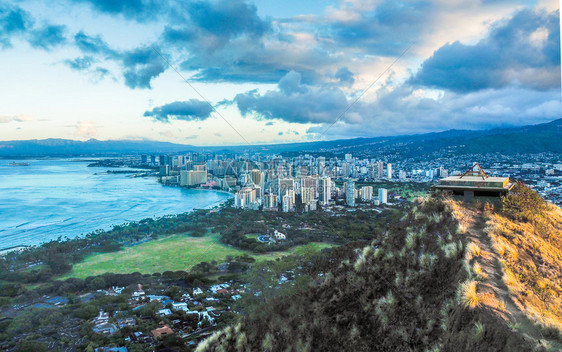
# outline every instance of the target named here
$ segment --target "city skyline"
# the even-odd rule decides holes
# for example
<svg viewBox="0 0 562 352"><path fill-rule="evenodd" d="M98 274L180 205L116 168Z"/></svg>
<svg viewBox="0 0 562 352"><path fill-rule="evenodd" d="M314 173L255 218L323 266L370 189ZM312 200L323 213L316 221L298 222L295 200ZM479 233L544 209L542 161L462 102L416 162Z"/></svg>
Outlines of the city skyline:
<svg viewBox="0 0 562 352"><path fill-rule="evenodd" d="M42 1L0 2L0 68L4 83L0 89L0 140L59 138L82 140L91 139L146 139L197 145L228 145L274 143L422 133L452 129L480 129L541 123L560 118L560 28L557 1L482 2L458 2L320 1L304 4L294 1L281 5L273 1L204 1L162 4L148 0L135 2L86 0L82 1L61 0L53 4ZM167 64L167 60L193 86L194 90Z"/></svg>

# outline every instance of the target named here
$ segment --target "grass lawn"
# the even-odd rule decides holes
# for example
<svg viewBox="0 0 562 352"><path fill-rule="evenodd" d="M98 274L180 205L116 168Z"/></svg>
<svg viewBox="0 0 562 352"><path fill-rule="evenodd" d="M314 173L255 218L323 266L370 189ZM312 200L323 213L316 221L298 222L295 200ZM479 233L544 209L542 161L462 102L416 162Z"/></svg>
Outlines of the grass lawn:
<svg viewBox="0 0 562 352"><path fill-rule="evenodd" d="M157 272L186 270L203 261L210 262L214 260L219 262L225 259L228 255L237 256L246 253L252 255L257 261L270 260L289 254L301 254L312 250L316 251L333 246L325 243L310 243L306 245L295 247L287 251L267 253L262 255L253 254L224 244L219 241L219 234L210 234L203 237L191 237L185 234L179 234L151 241L134 246L126 247L118 252L93 254L86 257L84 261L74 265L72 271L60 279L72 277L79 278L84 278L109 272L116 273L127 273L140 272L144 274L151 274Z"/></svg>

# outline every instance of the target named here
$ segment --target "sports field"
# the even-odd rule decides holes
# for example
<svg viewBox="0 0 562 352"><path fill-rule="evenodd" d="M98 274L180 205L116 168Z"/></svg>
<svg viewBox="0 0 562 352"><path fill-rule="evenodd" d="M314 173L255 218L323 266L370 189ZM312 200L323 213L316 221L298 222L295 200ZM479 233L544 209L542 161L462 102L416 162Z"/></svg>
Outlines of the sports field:
<svg viewBox="0 0 562 352"><path fill-rule="evenodd" d="M219 241L218 234L210 234L203 237L191 237L185 234L179 234L147 242L134 246L126 247L118 252L93 254L86 257L84 261L74 265L72 271L60 279L71 277L80 278L108 273L128 273L139 272L145 274L168 271L186 270L203 261L210 262L214 260L221 263L228 255L235 256L249 254L258 261L269 260L289 254L300 254L312 250L318 251L324 248L333 246L325 243L310 243L306 245L295 247L283 252L274 252L261 255L253 254L224 244Z"/></svg>

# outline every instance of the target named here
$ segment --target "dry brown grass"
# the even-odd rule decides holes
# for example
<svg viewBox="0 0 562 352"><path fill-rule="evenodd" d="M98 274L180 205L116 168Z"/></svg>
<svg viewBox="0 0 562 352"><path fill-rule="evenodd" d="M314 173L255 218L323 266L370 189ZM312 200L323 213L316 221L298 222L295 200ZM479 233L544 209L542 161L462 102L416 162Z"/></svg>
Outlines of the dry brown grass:
<svg viewBox="0 0 562 352"><path fill-rule="evenodd" d="M481 256L481 249L476 243L472 242L468 244L466 254L466 259L469 261L473 258Z"/></svg>
<svg viewBox="0 0 562 352"><path fill-rule="evenodd" d="M461 284L459 288L458 297L461 304L472 309L482 304L480 296L477 292L477 282L472 280L468 280Z"/></svg>
<svg viewBox="0 0 562 352"><path fill-rule="evenodd" d="M516 301L520 302L527 315L542 325L555 327L562 331L562 209L549 204L544 216L538 217L529 222L519 221L514 221L498 213L491 214L486 229L492 240L494 248L500 256L504 267L504 275L503 279Z"/></svg>
<svg viewBox="0 0 562 352"><path fill-rule="evenodd" d="M473 271L477 278L481 280L484 280L488 278L488 274L484 272L480 264L481 263L475 262L473 266Z"/></svg>

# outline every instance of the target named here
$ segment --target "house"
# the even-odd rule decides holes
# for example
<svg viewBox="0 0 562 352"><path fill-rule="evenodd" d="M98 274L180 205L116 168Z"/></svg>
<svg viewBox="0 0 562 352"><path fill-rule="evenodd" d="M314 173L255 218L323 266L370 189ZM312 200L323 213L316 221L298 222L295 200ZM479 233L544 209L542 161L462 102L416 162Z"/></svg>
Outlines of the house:
<svg viewBox="0 0 562 352"><path fill-rule="evenodd" d="M274 237L278 240L284 240L286 239L286 235L276 230L274 232Z"/></svg>
<svg viewBox="0 0 562 352"><path fill-rule="evenodd" d="M100 347L93 350L96 352L128 352L128 351L127 347Z"/></svg>
<svg viewBox="0 0 562 352"><path fill-rule="evenodd" d="M104 324L99 324L94 326L92 329L93 332L99 334L104 335L108 335L110 336L116 333L118 329L117 328L114 324L106 323L102 323Z"/></svg>
<svg viewBox="0 0 562 352"><path fill-rule="evenodd" d="M155 295L147 295L148 299L149 297L150 302L155 301L157 301L161 302L171 299L167 296Z"/></svg>
<svg viewBox="0 0 562 352"><path fill-rule="evenodd" d="M238 295L234 295L231 297L233 300L237 300L241 298L242 298L242 296L237 294Z"/></svg>
<svg viewBox="0 0 562 352"><path fill-rule="evenodd" d="M167 316L172 314L172 311L170 309L166 308L162 309L161 308L158 312L159 315L162 316Z"/></svg>
<svg viewBox="0 0 562 352"><path fill-rule="evenodd" d="M184 293L181 297L181 299L182 301L191 300L191 296L187 293Z"/></svg>
<svg viewBox="0 0 562 352"><path fill-rule="evenodd" d="M102 310L100 310L99 315L91 321L95 325L107 324L109 320L109 313L105 312Z"/></svg>
<svg viewBox="0 0 562 352"><path fill-rule="evenodd" d="M172 303L172 308L175 310L189 311L189 308L187 307L187 303L183 302L178 302L176 303Z"/></svg>
<svg viewBox="0 0 562 352"><path fill-rule="evenodd" d="M203 294L205 292L200 288L195 288L193 291L193 295L196 296Z"/></svg>
<svg viewBox="0 0 562 352"><path fill-rule="evenodd" d="M153 330L151 332L155 339L156 338L157 339L161 337L167 335L172 334L175 332L168 326L170 325L165 325L161 327Z"/></svg>
<svg viewBox="0 0 562 352"><path fill-rule="evenodd" d="M125 327L132 327L136 325L136 321L134 318L130 317L127 318L119 319L118 318L117 323L119 328L122 329Z"/></svg>
<svg viewBox="0 0 562 352"><path fill-rule="evenodd" d="M127 347L100 347L93 350L96 352L128 352L128 351Z"/></svg>

